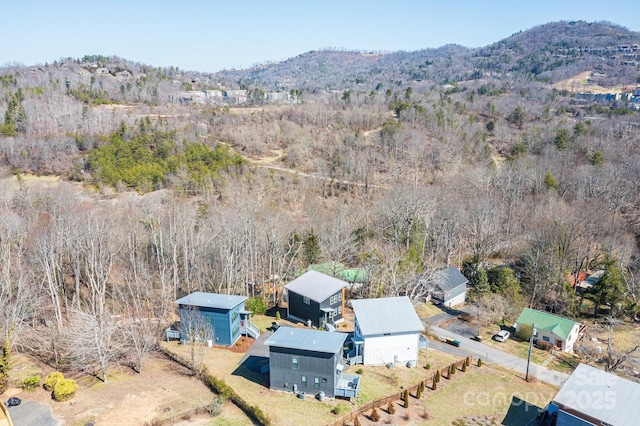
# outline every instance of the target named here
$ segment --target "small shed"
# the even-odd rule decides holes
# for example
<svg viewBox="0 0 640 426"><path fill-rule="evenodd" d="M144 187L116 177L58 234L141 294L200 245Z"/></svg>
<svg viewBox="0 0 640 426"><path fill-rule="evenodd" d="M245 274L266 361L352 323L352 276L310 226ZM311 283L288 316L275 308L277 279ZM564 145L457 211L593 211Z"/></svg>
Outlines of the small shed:
<svg viewBox="0 0 640 426"><path fill-rule="evenodd" d="M251 328L250 316L251 312L245 310L244 306L247 296L232 295L202 292L195 292L176 300L179 308L181 340L189 340L195 335L196 340L211 340L215 345L230 346L234 344L247 328Z"/></svg>
<svg viewBox="0 0 640 426"><path fill-rule="evenodd" d="M386 298L351 300L355 316L355 328L353 341L355 348L354 358L365 365L402 364L413 366L417 364L421 332L425 329L410 300L407 296Z"/></svg>
<svg viewBox="0 0 640 426"><path fill-rule="evenodd" d="M312 270L311 269L285 286L287 293L287 317L305 322L317 327L338 323L343 321L346 282L331 276Z"/></svg>
<svg viewBox="0 0 640 426"><path fill-rule="evenodd" d="M269 346L269 360L270 388L275 390L288 391L300 394L310 393L323 395L330 398L337 396L356 397L359 386L359 376L354 376L343 373L344 367L342 363L343 346L348 334L339 332L331 333L317 330L303 329L291 327L280 327L264 344ZM345 390L348 390L354 394L345 394Z"/></svg>
<svg viewBox="0 0 640 426"><path fill-rule="evenodd" d="M467 285L469 281L456 267L452 266L436 272L434 276L434 280L435 290L432 295L434 299L440 302L445 306L450 307L462 304L465 302Z"/></svg>

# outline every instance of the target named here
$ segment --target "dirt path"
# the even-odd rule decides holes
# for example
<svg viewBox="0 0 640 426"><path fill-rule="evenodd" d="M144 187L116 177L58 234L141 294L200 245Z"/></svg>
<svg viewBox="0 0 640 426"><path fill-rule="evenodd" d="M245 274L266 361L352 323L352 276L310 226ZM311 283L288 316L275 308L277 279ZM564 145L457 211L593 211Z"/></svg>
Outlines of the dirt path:
<svg viewBox="0 0 640 426"><path fill-rule="evenodd" d="M590 82L588 81L592 74L591 71L587 71L561 81L551 86L553 88L560 90L567 90L571 92L609 93L622 93L626 88L622 86L618 86L606 88Z"/></svg>
<svg viewBox="0 0 640 426"><path fill-rule="evenodd" d="M246 160L251 164L263 166L272 164L278 161L284 157L284 150L280 149L275 149L268 151L273 155L264 155L258 158L242 157Z"/></svg>

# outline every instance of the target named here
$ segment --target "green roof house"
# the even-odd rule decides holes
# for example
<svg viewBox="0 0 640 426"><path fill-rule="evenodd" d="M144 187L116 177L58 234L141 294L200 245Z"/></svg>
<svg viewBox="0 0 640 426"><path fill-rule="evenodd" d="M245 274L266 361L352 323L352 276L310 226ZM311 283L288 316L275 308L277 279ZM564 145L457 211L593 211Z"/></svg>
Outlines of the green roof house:
<svg viewBox="0 0 640 426"><path fill-rule="evenodd" d="M537 331L537 339L551 343L555 350L559 350L570 353L573 353L573 346L578 337L580 328L580 323L548 313L528 308L524 308L516 322L516 333L523 326L531 327L533 325Z"/></svg>

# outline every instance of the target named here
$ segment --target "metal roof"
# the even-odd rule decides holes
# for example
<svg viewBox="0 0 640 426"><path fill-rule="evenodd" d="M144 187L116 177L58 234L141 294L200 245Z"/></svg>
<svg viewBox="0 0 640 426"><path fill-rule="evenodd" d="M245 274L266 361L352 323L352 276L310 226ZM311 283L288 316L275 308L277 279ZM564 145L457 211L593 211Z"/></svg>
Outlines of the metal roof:
<svg viewBox="0 0 640 426"><path fill-rule="evenodd" d="M562 410L579 417L588 416L602 424L616 425L637 425L640 418L640 405L637 398L640 394L640 384L590 366L585 364L579 364L552 401Z"/></svg>
<svg viewBox="0 0 640 426"><path fill-rule="evenodd" d="M175 301L177 304L212 308L227 309L231 309L245 301L248 297L244 296L212 293L202 292L194 292Z"/></svg>
<svg viewBox="0 0 640 426"><path fill-rule="evenodd" d="M452 266L437 272L434 276L435 284L439 287L441 291L446 292L460 287L460 291L455 295L460 294L465 290L461 286L466 285L469 281L456 267Z"/></svg>
<svg viewBox="0 0 640 426"><path fill-rule="evenodd" d="M305 296L314 301L320 303L347 286L346 282L331 276L312 270L310 270L285 286L286 289L302 296Z"/></svg>
<svg viewBox="0 0 640 426"><path fill-rule="evenodd" d="M322 331L310 329L305 329L290 327L281 327L263 344L271 346L310 351L332 353L337 353L342 350L344 343L347 337L347 333Z"/></svg>
<svg viewBox="0 0 640 426"><path fill-rule="evenodd" d="M352 300L352 305L357 323L363 336L393 333L420 332L424 330L424 326L417 314L410 300L406 295L400 297Z"/></svg>
<svg viewBox="0 0 640 426"><path fill-rule="evenodd" d="M574 321L548 313L528 308L524 308L520 315L516 321L517 324L523 324L530 325L535 324L536 330L549 331L561 338L566 340L570 334L574 326L579 323Z"/></svg>

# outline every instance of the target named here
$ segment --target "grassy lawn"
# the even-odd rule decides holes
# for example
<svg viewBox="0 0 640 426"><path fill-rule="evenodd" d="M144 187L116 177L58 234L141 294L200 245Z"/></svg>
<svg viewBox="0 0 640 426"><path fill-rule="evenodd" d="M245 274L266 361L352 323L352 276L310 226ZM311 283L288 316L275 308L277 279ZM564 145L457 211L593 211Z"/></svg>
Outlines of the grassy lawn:
<svg viewBox="0 0 640 426"><path fill-rule="evenodd" d="M268 376L256 373L239 364L244 354L216 347L208 348L196 346L196 359L200 357L211 373L222 379L250 404L259 406L275 424L284 426L291 425L327 425L339 416L355 409L355 405L348 401L338 399L319 402L310 395L303 401L291 393L268 390ZM363 404L401 390L401 386L410 386L431 375L436 369L450 364L460 358L430 349L428 359L421 350L418 368L411 369L400 365L388 370L385 366L351 366L347 373L354 374L361 368L363 378L357 404ZM189 345L181 345L173 343L163 343L164 347L188 360L191 356ZM431 369L424 368L428 361Z"/></svg>
<svg viewBox="0 0 640 426"><path fill-rule="evenodd" d="M364 404L402 390L402 387L408 387L432 375L438 368L442 368L460 360L460 358L455 356L434 350L430 350L427 358L424 351L420 351L420 356L418 368L411 369L404 367L397 367L390 369L384 366L355 366L358 368L350 368L349 373L362 369L362 377L361 388L357 402L359 404ZM425 367L427 362L431 365L429 371Z"/></svg>
<svg viewBox="0 0 640 426"><path fill-rule="evenodd" d="M511 415L517 419L509 424L526 424L527 420L537 415L536 407L544 408L557 392L557 388L541 383L532 383L524 381L508 371L486 365L479 368L472 365L467 373L458 373L458 376L434 393L429 391L421 401L411 400L417 404L423 403L432 419L420 421L416 419L410 424L441 425L449 424L462 417L474 417L483 416L496 418L498 425L502 422L510 408L514 397L526 402L521 404L515 402Z"/></svg>
<svg viewBox="0 0 640 426"><path fill-rule="evenodd" d="M430 318L439 314L445 312L437 306L429 302L427 303L421 304L415 307L416 311L420 319Z"/></svg>
<svg viewBox="0 0 640 426"><path fill-rule="evenodd" d="M579 361L574 355L570 354L558 353L555 355L543 350L537 348L533 346L531 354L531 362L541 365L545 363L548 368L569 374L574 370L572 364L576 366ZM517 356L523 359L527 359L529 348L529 340L523 341L512 335L506 342L497 342L491 338L499 330L499 326L492 325L481 330L481 334L483 338L483 342L488 345Z"/></svg>

